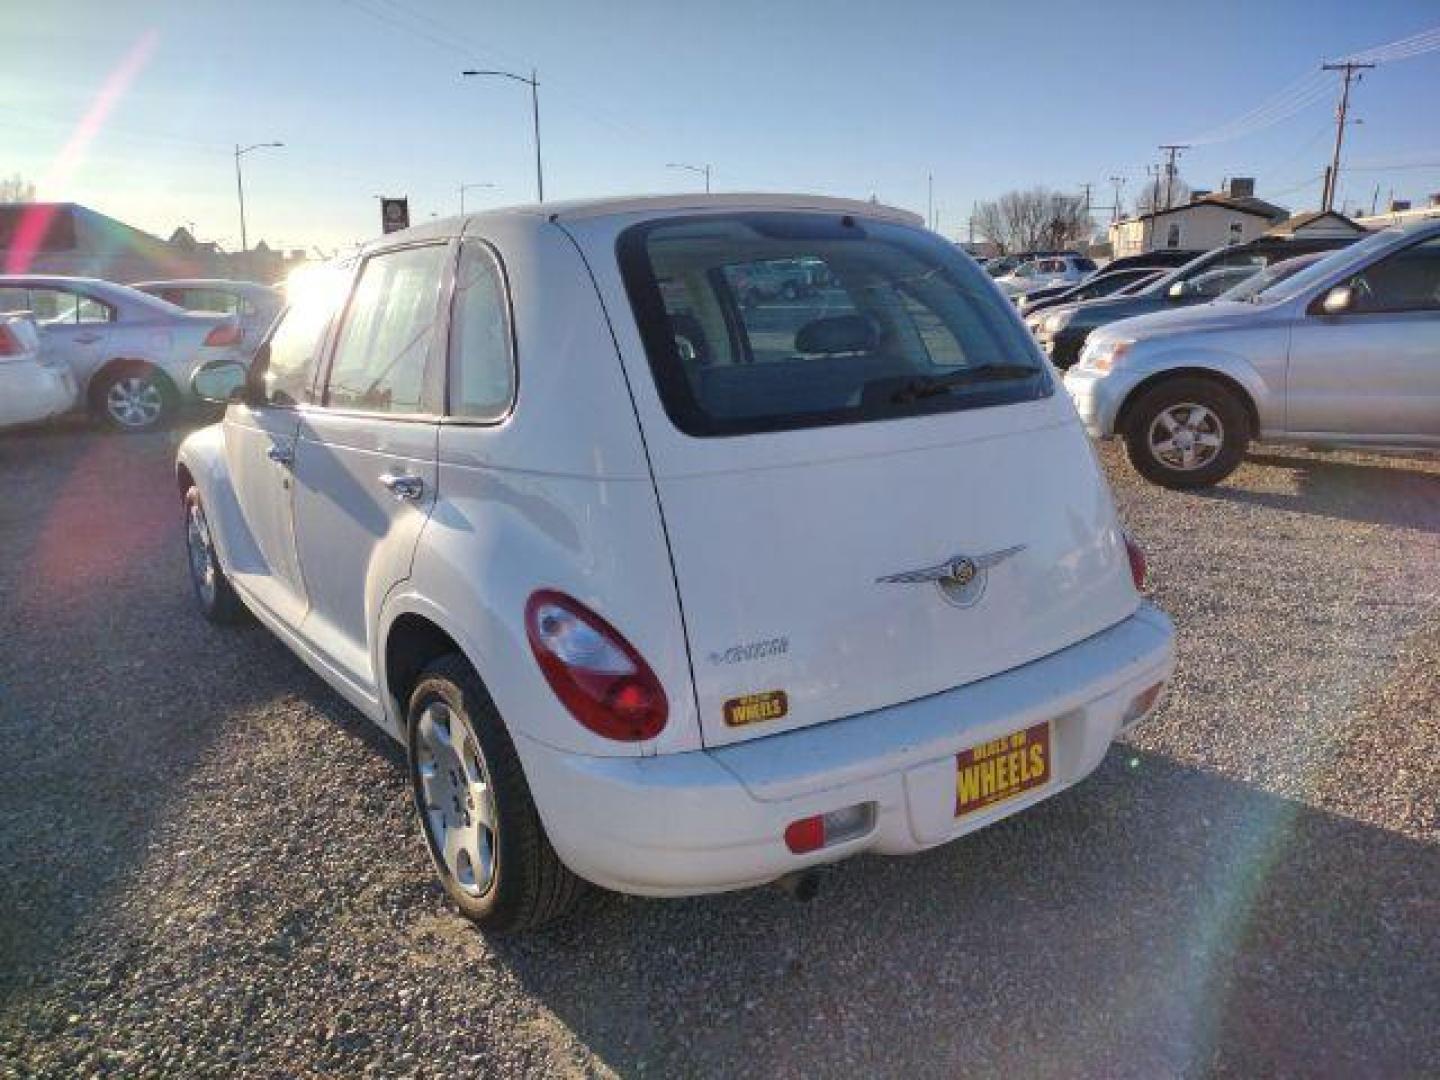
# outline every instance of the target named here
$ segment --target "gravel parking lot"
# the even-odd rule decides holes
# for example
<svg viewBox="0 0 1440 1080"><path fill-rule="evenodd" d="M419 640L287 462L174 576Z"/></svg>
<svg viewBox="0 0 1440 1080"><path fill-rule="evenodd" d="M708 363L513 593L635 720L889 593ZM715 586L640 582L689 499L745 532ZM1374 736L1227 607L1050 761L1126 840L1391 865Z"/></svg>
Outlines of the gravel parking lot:
<svg viewBox="0 0 1440 1080"><path fill-rule="evenodd" d="M1087 783L997 827L911 860L859 859L828 874L818 900L802 906L773 889L667 903L593 893L570 922L530 938L489 942L445 908L413 829L400 754L257 625L218 630L192 614L171 465L175 435L127 439L66 427L0 436L0 977L0 1075L638 1075L1409 1076L1440 1075L1440 461L1264 451L1214 492L1182 495L1141 484L1112 446L1101 449L1126 519L1150 553L1155 597L1179 625L1181 666L1165 705Z"/></svg>

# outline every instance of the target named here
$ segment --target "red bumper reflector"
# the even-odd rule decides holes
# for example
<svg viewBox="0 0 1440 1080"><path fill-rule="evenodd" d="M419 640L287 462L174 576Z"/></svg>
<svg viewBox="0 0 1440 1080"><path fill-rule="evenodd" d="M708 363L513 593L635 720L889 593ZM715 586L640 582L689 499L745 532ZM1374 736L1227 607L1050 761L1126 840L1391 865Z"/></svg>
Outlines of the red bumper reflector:
<svg viewBox="0 0 1440 1080"><path fill-rule="evenodd" d="M784 838L787 846L792 853L801 854L817 850L825 846L825 824L823 815L817 815L791 822L785 831Z"/></svg>

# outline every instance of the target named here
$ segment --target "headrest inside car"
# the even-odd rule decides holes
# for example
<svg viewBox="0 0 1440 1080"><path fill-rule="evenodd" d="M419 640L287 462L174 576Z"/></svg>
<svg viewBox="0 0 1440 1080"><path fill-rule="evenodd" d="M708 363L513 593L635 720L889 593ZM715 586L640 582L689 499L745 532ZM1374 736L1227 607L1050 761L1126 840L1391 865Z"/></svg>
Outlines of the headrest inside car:
<svg viewBox="0 0 1440 1080"><path fill-rule="evenodd" d="M870 352L875 348L879 340L879 331L873 320L863 315L851 314L816 319L802 326L795 336L795 348L798 353L827 355Z"/></svg>

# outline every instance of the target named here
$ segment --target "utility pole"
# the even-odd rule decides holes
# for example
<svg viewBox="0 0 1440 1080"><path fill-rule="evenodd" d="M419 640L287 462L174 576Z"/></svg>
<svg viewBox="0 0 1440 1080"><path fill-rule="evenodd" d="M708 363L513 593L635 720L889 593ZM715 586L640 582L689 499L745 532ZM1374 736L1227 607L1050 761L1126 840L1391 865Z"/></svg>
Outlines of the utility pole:
<svg viewBox="0 0 1440 1080"><path fill-rule="evenodd" d="M1348 104L1352 82L1362 77L1357 72L1375 68L1375 63L1344 62L1322 63L1322 70L1342 72L1342 88L1336 116L1337 120L1336 133L1331 163L1327 173L1321 208L1324 212L1332 209L1337 186L1344 132L1348 110Z"/></svg>
<svg viewBox="0 0 1440 1080"><path fill-rule="evenodd" d="M1122 189L1127 179L1122 176L1111 176L1108 181L1113 185L1114 193L1112 212L1112 222L1118 221L1121 215L1122 205Z"/></svg>
<svg viewBox="0 0 1440 1080"><path fill-rule="evenodd" d="M1168 155L1164 168L1166 179L1164 209L1170 209L1172 205L1173 182L1176 174L1176 158L1179 152L1190 149L1187 144L1163 144L1158 148Z"/></svg>
<svg viewBox="0 0 1440 1080"><path fill-rule="evenodd" d="M1087 219L1091 211L1091 191L1093 184L1089 182L1081 184L1084 194L1084 214Z"/></svg>
<svg viewBox="0 0 1440 1080"><path fill-rule="evenodd" d="M927 227L933 230L935 226L934 211L933 174L927 174Z"/></svg>

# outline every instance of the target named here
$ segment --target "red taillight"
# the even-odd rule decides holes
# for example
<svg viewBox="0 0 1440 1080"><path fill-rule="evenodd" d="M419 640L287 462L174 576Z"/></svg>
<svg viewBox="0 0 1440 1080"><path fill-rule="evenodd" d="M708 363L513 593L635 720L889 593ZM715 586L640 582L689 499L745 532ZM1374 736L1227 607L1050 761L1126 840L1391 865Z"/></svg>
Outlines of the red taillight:
<svg viewBox="0 0 1440 1080"><path fill-rule="evenodd" d="M790 823L785 830L784 835L785 843L792 853L801 854L817 850L825 846L826 838L825 820L824 815L816 815Z"/></svg>
<svg viewBox="0 0 1440 1080"><path fill-rule="evenodd" d="M8 326L0 323L0 357L9 357L19 355L25 351L18 338Z"/></svg>
<svg viewBox="0 0 1440 1080"><path fill-rule="evenodd" d="M1133 538L1125 534L1125 543L1133 580L1137 590L1142 590L1145 586L1148 574L1148 566L1145 554Z"/></svg>
<svg viewBox="0 0 1440 1080"><path fill-rule="evenodd" d="M584 727L606 738L622 741L641 741L657 736L668 719L668 704L662 686L644 659L608 622L572 598L556 591L540 590L530 597L525 611L528 641L547 682L565 707Z"/></svg>
<svg viewBox="0 0 1440 1080"><path fill-rule="evenodd" d="M221 324L212 329L205 338L204 345L210 347L228 347L240 344L242 334L240 328L233 324Z"/></svg>

